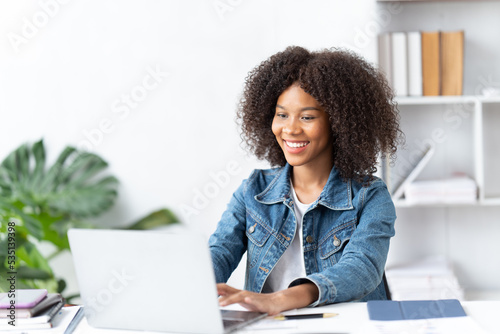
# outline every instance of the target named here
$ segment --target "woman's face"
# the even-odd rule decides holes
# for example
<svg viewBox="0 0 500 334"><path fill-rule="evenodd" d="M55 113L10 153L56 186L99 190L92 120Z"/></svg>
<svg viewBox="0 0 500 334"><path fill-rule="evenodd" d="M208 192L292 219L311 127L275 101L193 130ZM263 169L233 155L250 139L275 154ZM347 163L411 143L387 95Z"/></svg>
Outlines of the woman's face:
<svg viewBox="0 0 500 334"><path fill-rule="evenodd" d="M307 93L296 83L289 87L278 97L275 114L272 125L272 130L276 138L284 153L287 162L294 167L299 166L308 166L313 167L317 164L324 167L327 164L333 165L331 132L328 116L318 102L312 96Z"/></svg>

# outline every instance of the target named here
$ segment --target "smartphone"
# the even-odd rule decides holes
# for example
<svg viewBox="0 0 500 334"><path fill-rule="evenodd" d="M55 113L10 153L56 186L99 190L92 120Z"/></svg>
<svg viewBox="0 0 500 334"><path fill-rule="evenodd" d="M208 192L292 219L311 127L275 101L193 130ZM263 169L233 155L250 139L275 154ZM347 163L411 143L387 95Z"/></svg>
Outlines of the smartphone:
<svg viewBox="0 0 500 334"><path fill-rule="evenodd" d="M38 304L42 299L46 297L47 293L47 289L18 289L13 292L5 293L0 293L0 308L6 309L11 307L11 299L15 300L14 304L16 308L30 308Z"/></svg>

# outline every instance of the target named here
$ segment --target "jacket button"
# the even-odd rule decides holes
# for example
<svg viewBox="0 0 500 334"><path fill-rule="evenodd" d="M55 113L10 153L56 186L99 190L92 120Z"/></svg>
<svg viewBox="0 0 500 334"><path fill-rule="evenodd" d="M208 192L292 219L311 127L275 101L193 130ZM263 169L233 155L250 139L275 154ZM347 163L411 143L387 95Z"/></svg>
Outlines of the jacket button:
<svg viewBox="0 0 500 334"><path fill-rule="evenodd" d="M314 240L312 236L311 237L310 235L306 237L306 242L311 243L313 243Z"/></svg>
<svg viewBox="0 0 500 334"><path fill-rule="evenodd" d="M253 233L255 230L255 225L254 225L252 226L248 229L249 234L250 233Z"/></svg>
<svg viewBox="0 0 500 334"><path fill-rule="evenodd" d="M341 243L340 238L339 240L335 234L334 236L333 245L336 247L340 246Z"/></svg>

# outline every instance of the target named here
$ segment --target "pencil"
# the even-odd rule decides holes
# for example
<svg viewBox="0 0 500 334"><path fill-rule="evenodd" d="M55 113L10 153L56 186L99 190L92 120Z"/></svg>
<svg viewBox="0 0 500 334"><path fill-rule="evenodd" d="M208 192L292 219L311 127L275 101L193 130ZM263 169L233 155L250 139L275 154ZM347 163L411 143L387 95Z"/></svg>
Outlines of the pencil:
<svg viewBox="0 0 500 334"><path fill-rule="evenodd" d="M327 318L333 317L338 315L338 313L317 313L313 314L308 314L288 315L279 315L274 317L275 320L293 320L306 319Z"/></svg>

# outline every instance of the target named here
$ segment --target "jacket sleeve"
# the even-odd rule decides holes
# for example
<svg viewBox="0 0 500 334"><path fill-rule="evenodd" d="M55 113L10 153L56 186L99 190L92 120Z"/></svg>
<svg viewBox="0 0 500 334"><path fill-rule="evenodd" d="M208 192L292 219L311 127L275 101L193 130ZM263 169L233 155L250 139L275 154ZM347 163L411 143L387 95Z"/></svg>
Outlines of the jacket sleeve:
<svg viewBox="0 0 500 334"><path fill-rule="evenodd" d="M357 300L362 298L376 289L382 279L391 237L395 235L394 224L396 217L395 208L390 195L383 181L377 180L370 186L361 190L362 202L362 209L358 219L357 227L348 242L338 263L324 270L293 281L290 286L301 284L305 282L314 282L319 290L319 299L309 306L316 306L333 303Z"/></svg>
<svg viewBox="0 0 500 334"><path fill-rule="evenodd" d="M238 265L242 256L245 252L247 247L247 238L245 233L246 229L246 208L244 200L244 195L246 190L247 180L246 179L234 193L227 207L220 220L214 233L209 237L209 243L215 275L217 283L225 283Z"/></svg>

